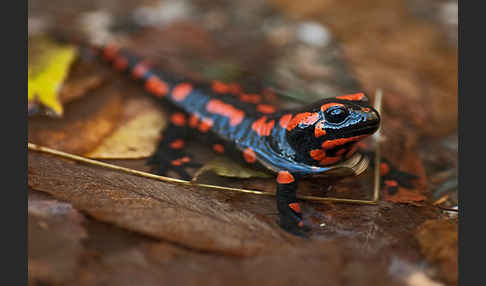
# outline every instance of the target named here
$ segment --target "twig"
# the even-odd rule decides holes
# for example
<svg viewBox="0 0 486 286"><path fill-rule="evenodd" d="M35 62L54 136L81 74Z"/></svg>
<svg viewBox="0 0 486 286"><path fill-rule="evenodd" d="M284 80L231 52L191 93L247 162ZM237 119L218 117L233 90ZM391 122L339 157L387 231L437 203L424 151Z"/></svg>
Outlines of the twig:
<svg viewBox="0 0 486 286"><path fill-rule="evenodd" d="M124 172L130 174L157 180L165 182L211 189L225 191L232 191L251 194L269 196L275 196L275 194L261 191L227 187L215 185L194 183L190 181L183 180L169 177L161 176L145 172L119 166L83 157L42 146L37 145L29 142L28 145L29 150L50 154L75 161L110 169ZM297 196L297 197L304 200L336 202L346 203L369 204L376 204L376 201L363 200L359 200L340 198L308 196L302 196Z"/></svg>

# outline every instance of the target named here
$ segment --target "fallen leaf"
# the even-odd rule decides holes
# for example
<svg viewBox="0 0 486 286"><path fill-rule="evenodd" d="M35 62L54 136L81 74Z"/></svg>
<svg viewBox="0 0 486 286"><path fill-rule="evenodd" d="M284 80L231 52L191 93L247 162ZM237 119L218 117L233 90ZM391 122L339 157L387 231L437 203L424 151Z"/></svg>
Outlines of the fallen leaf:
<svg viewBox="0 0 486 286"><path fill-rule="evenodd" d="M46 38L34 38L29 40L28 87L28 105L29 115L34 114L39 110L41 106L47 109L46 114L57 116L62 116L63 112L63 107L60 101L59 93L60 89L68 74L71 66L77 55L77 50L74 46L57 44Z"/></svg>
<svg viewBox="0 0 486 286"><path fill-rule="evenodd" d="M119 127L94 150L85 155L90 158L113 159L129 159L148 158L156 149L160 138L161 130L166 126L166 120L164 115L158 106L153 100L143 97L136 97L126 101L124 105L124 112L121 118Z"/></svg>
<svg viewBox="0 0 486 286"><path fill-rule="evenodd" d="M254 215L243 209L235 209L229 204L205 190L166 183L91 166L85 166L51 156L29 151L28 170L28 184L32 189L49 193L58 199L67 201L80 210L101 221L112 223L118 226L156 238L174 242L189 248L243 256L254 255L269 249L269 241L278 241L278 245L284 245L288 243L287 239L295 239L280 229L277 225L271 225L260 220ZM258 203L273 209L273 199L259 198Z"/></svg>
<svg viewBox="0 0 486 286"><path fill-rule="evenodd" d="M77 60L72 66L71 70L62 87L59 94L60 101L64 105L80 98L92 91L100 87L107 82L110 77L111 71L100 68L100 65L94 64L94 63L82 60Z"/></svg>
<svg viewBox="0 0 486 286"><path fill-rule="evenodd" d="M384 199L387 201L395 203L410 203L412 204L420 202L427 200L427 197L421 194L416 191L411 191L405 188L399 187L397 193L391 194L385 191L384 195Z"/></svg>
<svg viewBox="0 0 486 286"><path fill-rule="evenodd" d="M119 86L108 85L95 91L88 96L82 98L67 105L64 116L61 120L53 118L41 117L29 118L28 125L28 138L29 142L63 151L76 154L83 154L92 150L107 136L112 132L117 125L122 109L123 98L119 90Z"/></svg>
<svg viewBox="0 0 486 286"><path fill-rule="evenodd" d="M252 177L261 178L269 178L274 177L267 173L243 166L242 164L239 164L233 160L231 160L227 157L218 156L214 159L206 164L198 170L194 176L193 181L197 181L200 176L207 172L212 172L220 176L226 177L239 178L254 178Z"/></svg>
<svg viewBox="0 0 486 286"><path fill-rule="evenodd" d="M386 149L391 150L396 148L399 144L397 139L406 137L406 133L396 137L395 139L385 144L390 147L384 148L385 154L396 168L404 172L408 172L417 176L419 178L411 181L413 188L409 189L403 187L399 187L397 192L392 194L386 191L384 193L384 199L394 203L407 203L416 204L428 200L428 188L426 171L421 158L414 150L407 146L403 147L400 152L392 153L386 151ZM397 141L397 144L392 143ZM404 139L402 142L408 140Z"/></svg>

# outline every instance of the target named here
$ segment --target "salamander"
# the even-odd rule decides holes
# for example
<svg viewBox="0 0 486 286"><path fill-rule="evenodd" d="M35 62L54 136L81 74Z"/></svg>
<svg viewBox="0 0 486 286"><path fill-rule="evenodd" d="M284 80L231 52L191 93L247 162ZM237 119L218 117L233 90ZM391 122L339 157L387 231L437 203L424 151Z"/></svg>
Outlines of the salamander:
<svg viewBox="0 0 486 286"><path fill-rule="evenodd" d="M148 94L165 105L170 105L173 111L170 115L170 123L163 134L157 150L147 162L154 167L155 172L162 175L171 170L176 172L183 178L190 178L185 168L199 166L184 150L187 139L196 132L199 138L209 143L216 153L229 155L255 168L263 169L274 174L276 178L276 204L279 214L279 223L284 230L297 235L303 235L305 228L300 205L296 197L299 179L323 173L331 166L352 156L358 149L358 142L374 133L380 127L380 115L369 103L368 97L363 93L348 94L320 100L314 103L294 109L281 109L265 100L264 93L248 93L237 84L227 83L215 80L210 82L193 82L179 79L154 68L133 54L114 45L93 48L100 56L117 70L126 74L139 83ZM391 179L385 181L388 187L397 187L398 183ZM381 166L386 173L390 173L390 167L386 164Z"/></svg>

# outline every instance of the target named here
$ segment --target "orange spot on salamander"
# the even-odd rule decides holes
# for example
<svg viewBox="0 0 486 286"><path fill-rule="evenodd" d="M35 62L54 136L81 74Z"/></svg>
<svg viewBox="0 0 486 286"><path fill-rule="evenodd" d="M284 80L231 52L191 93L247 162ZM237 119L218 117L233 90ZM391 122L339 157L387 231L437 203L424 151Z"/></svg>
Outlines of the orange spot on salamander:
<svg viewBox="0 0 486 286"><path fill-rule="evenodd" d="M317 161L320 161L326 157L326 154L324 150L320 149L314 149L309 152L310 157Z"/></svg>
<svg viewBox="0 0 486 286"><path fill-rule="evenodd" d="M180 159L182 163L186 163L190 162L190 158L187 156L184 157Z"/></svg>
<svg viewBox="0 0 486 286"><path fill-rule="evenodd" d="M261 104L257 105L257 111L267 114L275 113L276 109L274 106L265 104Z"/></svg>
<svg viewBox="0 0 486 286"><path fill-rule="evenodd" d="M321 111L324 112L329 108L333 106L344 106L344 104L338 103L328 103L321 106Z"/></svg>
<svg viewBox="0 0 486 286"><path fill-rule="evenodd" d="M211 86L212 90L216 93L229 93L231 89L230 88L229 86L224 83L220 81L213 81Z"/></svg>
<svg viewBox="0 0 486 286"><path fill-rule="evenodd" d="M209 131L213 125L214 123L212 119L208 118L203 118L200 123L198 128L200 132L205 133Z"/></svg>
<svg viewBox="0 0 486 286"><path fill-rule="evenodd" d="M180 83L173 88L172 92L172 96L175 101L182 101L191 93L192 89L193 89L191 84L187 83Z"/></svg>
<svg viewBox="0 0 486 286"><path fill-rule="evenodd" d="M390 170L390 169L389 165L386 163L382 162L380 165L380 170L381 176L384 176L388 174Z"/></svg>
<svg viewBox="0 0 486 286"><path fill-rule="evenodd" d="M114 60L118 53L120 49L118 46L111 44L109 44L103 48L103 50L102 54L105 60L110 61Z"/></svg>
<svg viewBox="0 0 486 286"><path fill-rule="evenodd" d="M299 203L291 203L290 202L289 207L297 213L301 213L301 208Z"/></svg>
<svg viewBox="0 0 486 286"><path fill-rule="evenodd" d="M169 88L167 84L161 80L156 76L152 76L145 82L145 87L147 91L153 94L157 97L164 97L167 93Z"/></svg>
<svg viewBox="0 0 486 286"><path fill-rule="evenodd" d="M174 113L171 117L171 123L177 126L184 126L186 123L186 118L185 114L184 114L180 112L176 112L178 113Z"/></svg>
<svg viewBox="0 0 486 286"><path fill-rule="evenodd" d="M262 92L264 99L270 102L277 100L277 97L274 91L269 88L264 88Z"/></svg>
<svg viewBox="0 0 486 286"><path fill-rule="evenodd" d="M227 85L230 93L234 94L238 94L242 92L242 89L240 85L236 83L231 83Z"/></svg>
<svg viewBox="0 0 486 286"><path fill-rule="evenodd" d="M217 99L211 99L206 105L206 110L211 113L220 115L226 117L230 118L230 124L231 126L235 126L242 122L244 118L244 112L241 110L236 108L229 104L227 104Z"/></svg>
<svg viewBox="0 0 486 286"><path fill-rule="evenodd" d="M332 157L328 157L325 152L324 150L318 149L314 149L309 152L309 154L314 160L319 161L319 164L325 166L323 165L328 165L333 164L341 160L342 157L340 156Z"/></svg>
<svg viewBox="0 0 486 286"><path fill-rule="evenodd" d="M289 122L290 122L292 118L292 114L288 114L284 115L280 118L279 123L279 124L282 128L286 128L287 127Z"/></svg>
<svg viewBox="0 0 486 286"><path fill-rule="evenodd" d="M199 116L196 114L191 114L189 121L189 126L192 128L196 128L198 126L199 120Z"/></svg>
<svg viewBox="0 0 486 286"><path fill-rule="evenodd" d="M273 120L266 122L267 117L265 116L264 116L259 119L253 122L252 126L251 126L254 131L260 136L268 136L271 134L271 130L272 130L275 124L275 121Z"/></svg>
<svg viewBox="0 0 486 286"><path fill-rule="evenodd" d="M141 79L146 74L149 69L148 65L146 63L142 62L140 62L134 67L131 74L136 79Z"/></svg>
<svg viewBox="0 0 486 286"><path fill-rule="evenodd" d="M358 150L359 146L356 142L355 144L353 144L347 153L345 157L346 158L352 157L350 156L352 155Z"/></svg>
<svg viewBox="0 0 486 286"><path fill-rule="evenodd" d="M336 152L336 155L340 156L344 154L347 150L346 148L343 148L339 150Z"/></svg>
<svg viewBox="0 0 486 286"><path fill-rule="evenodd" d="M223 94L227 93L236 94L240 93L242 91L241 86L235 83L231 83L227 84L220 81L213 81L211 85L211 89L216 93Z"/></svg>
<svg viewBox="0 0 486 286"><path fill-rule="evenodd" d="M190 158L186 156L185 157L177 159L172 161L171 164L174 166L181 166L182 164L190 162Z"/></svg>
<svg viewBox="0 0 486 286"><path fill-rule="evenodd" d="M357 94L353 94L338 96L335 98L339 99L354 101L359 101L365 97L364 93L355 93Z"/></svg>
<svg viewBox="0 0 486 286"><path fill-rule="evenodd" d="M243 94L245 93L239 95L239 97L240 101L248 103L258 104L261 100L261 99L260 95L256 94Z"/></svg>
<svg viewBox="0 0 486 286"><path fill-rule="evenodd" d="M128 61L125 57L121 56L117 56L119 57L116 57L113 63L114 68L120 71L124 71L128 66Z"/></svg>
<svg viewBox="0 0 486 286"><path fill-rule="evenodd" d="M280 171L278 174L277 179L277 183L282 184L289 184L295 181L295 180L292 174L287 171Z"/></svg>
<svg viewBox="0 0 486 286"><path fill-rule="evenodd" d="M171 142L169 146L171 147L169 148L176 149L181 149L183 148L185 143L184 140L180 139L176 139L175 141Z"/></svg>
<svg viewBox="0 0 486 286"><path fill-rule="evenodd" d="M327 140L322 143L322 148L325 149L331 149L337 146L339 146L345 144L349 142L357 141L369 135L358 135L360 136L355 136L346 138L342 138L331 140Z"/></svg>
<svg viewBox="0 0 486 286"><path fill-rule="evenodd" d="M337 156L335 157L326 157L319 162L320 165L324 166L334 164L341 160L342 158L341 156Z"/></svg>
<svg viewBox="0 0 486 286"><path fill-rule="evenodd" d="M216 152L221 154L224 153L224 146L221 144L217 144L213 145L213 150Z"/></svg>
<svg viewBox="0 0 486 286"><path fill-rule="evenodd" d="M246 148L243 152L243 156L245 161L248 163L254 163L256 160L256 155L252 149L250 148Z"/></svg>
<svg viewBox="0 0 486 286"><path fill-rule="evenodd" d="M310 125L316 122L319 118L319 114L317 113L303 112L305 113L300 113L295 115L290 121L287 125L287 130L292 130L296 127L301 124L304 125Z"/></svg>
<svg viewBox="0 0 486 286"><path fill-rule="evenodd" d="M387 187L397 187L398 185L398 183L394 180L385 180L384 183Z"/></svg>

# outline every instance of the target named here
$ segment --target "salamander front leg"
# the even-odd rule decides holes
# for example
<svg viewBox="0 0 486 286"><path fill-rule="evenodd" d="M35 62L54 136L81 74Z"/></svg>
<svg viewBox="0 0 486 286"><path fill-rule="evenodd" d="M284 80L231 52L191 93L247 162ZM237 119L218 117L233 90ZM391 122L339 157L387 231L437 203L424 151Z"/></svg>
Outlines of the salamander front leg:
<svg viewBox="0 0 486 286"><path fill-rule="evenodd" d="M160 175L165 175L171 170L177 173L182 179L189 180L192 178L186 170L189 167L199 167L202 165L193 161L192 157L184 149L185 145L185 141L190 135L190 130L186 125L187 118L182 112L176 112L171 115L169 125L166 130L164 130L162 139L159 143L157 150L152 155L146 163L153 166L153 171Z"/></svg>
<svg viewBox="0 0 486 286"><path fill-rule="evenodd" d="M299 236L303 236L304 232L308 230L304 225L300 205L297 201L296 194L298 182L297 181L296 176L287 171L279 171L277 178L277 192L276 194L277 206L280 218L280 226L285 230L291 233Z"/></svg>

